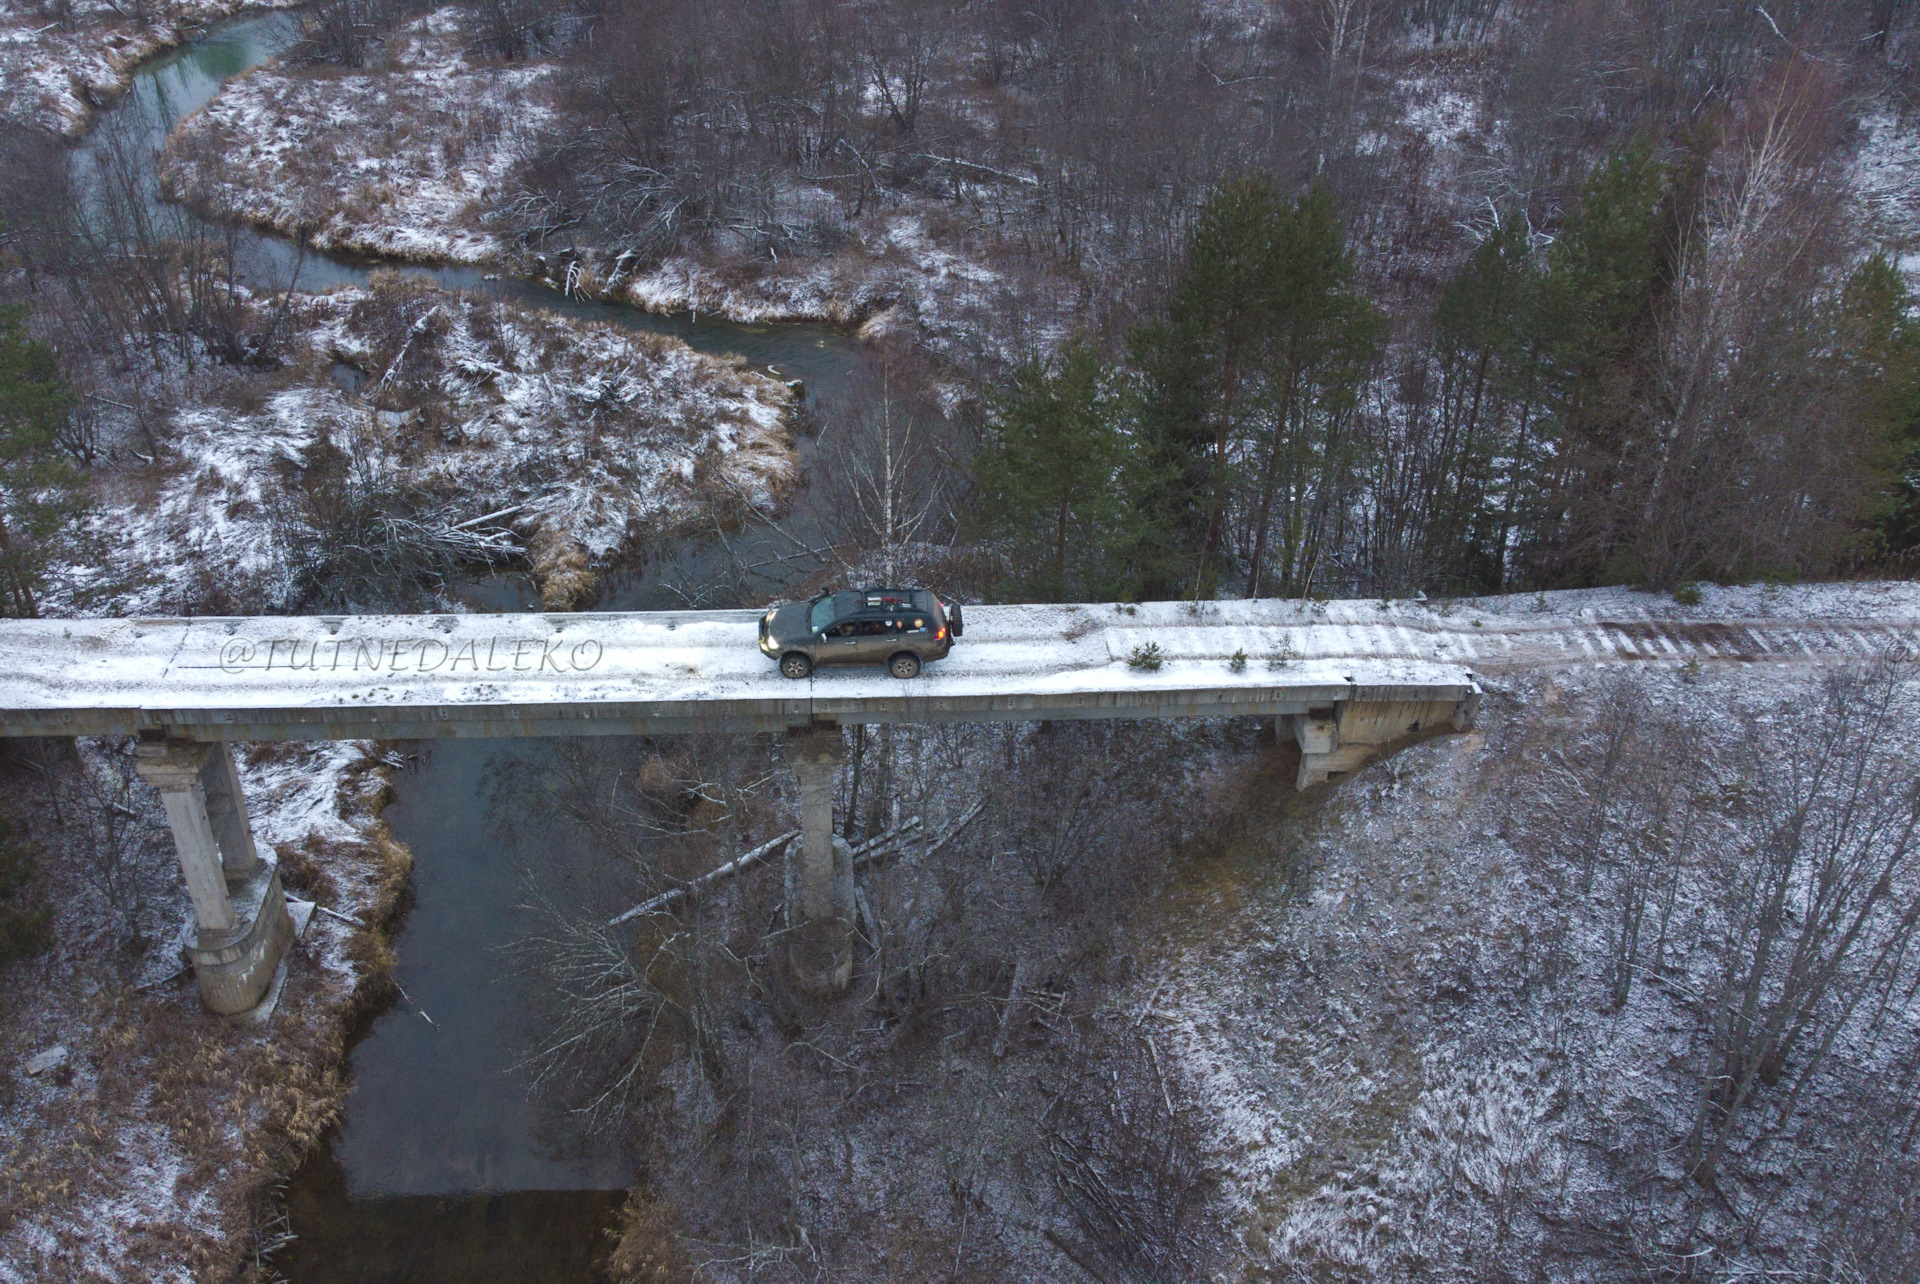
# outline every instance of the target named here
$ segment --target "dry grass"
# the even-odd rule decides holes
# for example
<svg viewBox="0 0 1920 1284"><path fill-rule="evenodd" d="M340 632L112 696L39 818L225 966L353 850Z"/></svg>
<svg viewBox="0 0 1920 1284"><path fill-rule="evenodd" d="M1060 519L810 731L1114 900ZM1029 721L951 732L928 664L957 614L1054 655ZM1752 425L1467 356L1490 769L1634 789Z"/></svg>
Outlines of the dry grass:
<svg viewBox="0 0 1920 1284"><path fill-rule="evenodd" d="M613 1230L619 1240L605 1267L608 1279L616 1284L692 1284L694 1276L677 1215L670 1203L651 1194L644 1185L631 1190Z"/></svg>
<svg viewBox="0 0 1920 1284"><path fill-rule="evenodd" d="M256 1231L270 1215L273 1191L336 1117L346 1095L344 1045L355 1022L383 993L392 962L387 926L404 893L411 858L378 818L387 796L384 765L369 751L347 769L339 795L340 816L361 836L356 842L317 836L278 847L288 883L323 904L345 905L369 927L351 931L322 919L289 954L287 979L273 1017L259 1024L215 1017L201 1010L189 975L139 989L140 979L171 970L156 958L171 948L156 931L146 952L128 945L74 853L70 827L41 826L36 833L47 898L58 908L57 945L48 954L7 967L0 981L0 1279L190 1279L198 1283L259 1277L253 1254ZM162 821L146 814L140 858L142 873L156 886L151 926L177 923L185 906ZM47 777L29 768L0 768L0 807L16 815L45 814ZM69 1047L74 1073L64 1085L15 1074L22 1058L57 1041ZM268 746L249 756L253 767L305 752L298 746ZM45 759L55 774L79 770L77 759ZM158 796L143 791L134 810L158 813Z"/></svg>
<svg viewBox="0 0 1920 1284"><path fill-rule="evenodd" d="M539 587L543 609L550 611L568 611L585 602L597 587L597 578L590 567L586 550L564 536L542 528L529 540L529 560L531 573Z"/></svg>

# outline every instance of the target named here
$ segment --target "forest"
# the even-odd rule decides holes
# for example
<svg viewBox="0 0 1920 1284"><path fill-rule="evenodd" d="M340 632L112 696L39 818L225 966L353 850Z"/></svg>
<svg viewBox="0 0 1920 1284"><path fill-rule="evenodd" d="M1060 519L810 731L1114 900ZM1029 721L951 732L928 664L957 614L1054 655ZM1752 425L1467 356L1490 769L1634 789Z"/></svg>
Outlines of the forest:
<svg viewBox="0 0 1920 1284"><path fill-rule="evenodd" d="M300 1222L313 1168L354 1128L353 1077L395 1026L439 1040L458 1020L413 972L408 940L459 920L463 1002L501 1014L484 1038L553 1154L614 1156L626 1176L588 1229L595 1281L754 1281L1911 1280L1920 1265L1920 728L1911 637L1920 608L1920 4L1897 0L324 0L293 6L14 0L0 48L0 615L22 618L749 608L853 583L908 582L974 604L1183 602L1193 616L1246 597L1398 627L1400 608L1487 633L1682 619L1723 646L1528 669L1487 657L1480 724L1405 738L1352 776L1296 792L1300 747L1271 719L847 727L834 817L859 897L853 990L825 1003L786 975L780 837L795 829L796 793L774 734L504 740L491 759L420 741L237 746L239 771L290 892L320 906L277 1018L237 1034L198 1011L174 946L186 904L163 810L124 737L6 744L0 782L0 1279L332 1281L356 1234ZM133 59L238 27L281 42L140 126ZM1802 661L1723 641L1753 619L1832 628ZM480 884L483 855L511 933L495 941L432 898ZM522 1190L396 1194L454 1205Z"/></svg>

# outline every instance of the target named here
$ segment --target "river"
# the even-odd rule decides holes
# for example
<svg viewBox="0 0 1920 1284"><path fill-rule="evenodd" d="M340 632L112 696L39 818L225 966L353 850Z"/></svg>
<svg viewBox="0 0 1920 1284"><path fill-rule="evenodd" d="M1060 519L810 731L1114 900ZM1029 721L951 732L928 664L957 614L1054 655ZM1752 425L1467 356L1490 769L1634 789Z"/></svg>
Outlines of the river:
<svg viewBox="0 0 1920 1284"><path fill-rule="evenodd" d="M287 1193L292 1242L274 1261L290 1284L488 1284L499 1281L587 1284L632 1171L614 1147L582 1148L555 1139L515 1076L529 1014L503 948L520 935L518 870L528 862L490 830L484 790L489 765L510 767L534 747L521 741L460 741L433 745L397 779L387 822L414 855L412 903L396 941L396 981L406 997L375 1017L350 1051L351 1088L342 1124L298 1172ZM481 269L392 264L307 253L273 235L242 228L236 239L239 274L252 286L282 288L298 267L298 289L361 285L380 267L396 267L436 282L578 317L672 335L703 351L740 356L805 384L816 407L845 388L858 348L845 333L810 325L744 325L647 314L631 308L569 297L527 280L485 281ZM225 80L273 58L293 41L296 19L275 13L228 22L140 67L126 96L75 151L81 179L117 146L138 158L143 212L184 233L230 233L160 199L150 160L176 122L212 97ZM596 605L604 610L679 606L727 581L727 550L690 539L659 550L640 569L609 581ZM538 600L525 576L506 574L464 586L460 595L478 610L531 610ZM778 537L764 524L738 533L733 550L748 558L777 546ZM783 525L803 539L816 525L804 486Z"/></svg>

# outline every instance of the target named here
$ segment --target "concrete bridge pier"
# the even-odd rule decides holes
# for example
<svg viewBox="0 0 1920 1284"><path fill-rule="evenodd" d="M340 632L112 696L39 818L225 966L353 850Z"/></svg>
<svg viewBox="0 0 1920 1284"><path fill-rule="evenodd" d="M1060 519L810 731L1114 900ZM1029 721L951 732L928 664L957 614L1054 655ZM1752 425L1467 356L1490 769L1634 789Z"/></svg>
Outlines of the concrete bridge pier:
<svg viewBox="0 0 1920 1284"><path fill-rule="evenodd" d="M1296 786L1301 791L1334 775L1354 771L1391 742L1443 726L1459 732L1471 729L1481 697L1477 686L1463 699L1434 701L1393 699L1344 701L1327 708L1282 717L1282 734L1291 734L1302 751Z"/></svg>
<svg viewBox="0 0 1920 1284"><path fill-rule="evenodd" d="M296 934L275 862L258 854L229 745L144 736L136 749L136 770L162 794L194 912L195 941L187 950L203 1004L218 1014L240 1013L257 1005L267 993L282 957Z"/></svg>
<svg viewBox="0 0 1920 1284"><path fill-rule="evenodd" d="M788 733L785 743L786 760L798 783L801 803L801 833L786 852L786 898L789 964L800 987L814 994L840 994L851 982L853 958L852 939L854 913L853 864L850 847L833 832L834 780L845 756L838 727Z"/></svg>

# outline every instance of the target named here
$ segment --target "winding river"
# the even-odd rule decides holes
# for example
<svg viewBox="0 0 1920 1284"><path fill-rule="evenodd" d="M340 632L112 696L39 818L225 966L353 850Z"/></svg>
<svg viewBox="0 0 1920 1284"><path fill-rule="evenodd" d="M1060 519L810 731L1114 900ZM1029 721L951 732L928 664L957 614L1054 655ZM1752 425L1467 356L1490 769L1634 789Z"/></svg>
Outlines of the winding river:
<svg viewBox="0 0 1920 1284"><path fill-rule="evenodd" d="M555 1142L514 1073L529 1013L502 948L518 936L519 860L488 826L485 784L489 768L509 770L533 746L515 741L453 741L432 746L399 780L386 819L414 854L413 902L396 942L396 979L405 998L376 1017L351 1051L352 1086L343 1123L297 1174L286 1197L293 1241L274 1258L290 1284L588 1283L632 1171L618 1152ZM298 288L311 291L364 283L380 267L396 267L434 281L580 317L671 335L702 351L739 356L804 382L814 403L841 392L855 360L856 342L844 333L809 325L749 326L647 314L631 308L563 296L526 280L485 281L481 269L380 263L307 253L278 237L244 228L237 233L237 268L249 284L279 288L299 269ZM150 161L176 122L217 94L223 82L278 55L295 37L297 18L284 13L233 20L140 67L129 93L75 151L82 176L114 147L125 146L140 162L141 201L147 213L183 229L228 233L160 200ZM641 570L608 583L597 606L620 610L732 602L714 596L729 553L691 539L658 550ZM476 610L531 610L538 602L524 577L505 575L466 586L462 594ZM749 527L732 542L748 558L774 546L770 529ZM804 487L784 525L804 539L814 525Z"/></svg>

